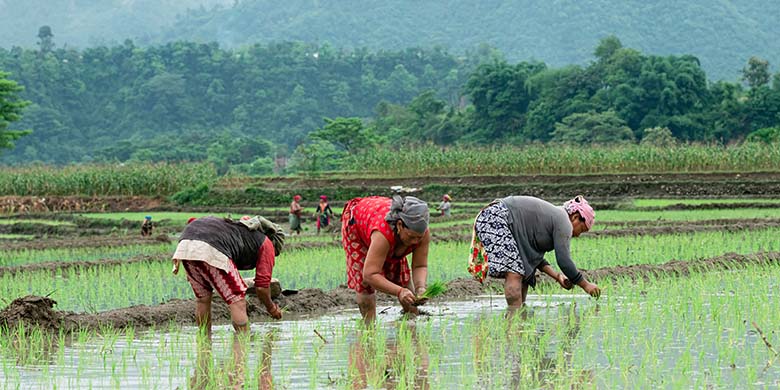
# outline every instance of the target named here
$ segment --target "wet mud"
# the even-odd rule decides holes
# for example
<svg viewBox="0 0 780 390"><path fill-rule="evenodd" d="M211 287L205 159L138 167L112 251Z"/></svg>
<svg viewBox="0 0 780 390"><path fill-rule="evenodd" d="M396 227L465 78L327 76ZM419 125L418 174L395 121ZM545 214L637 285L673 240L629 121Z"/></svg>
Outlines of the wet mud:
<svg viewBox="0 0 780 390"><path fill-rule="evenodd" d="M120 328L131 326L135 328L162 327L171 323L181 325L194 325L195 300L174 300L155 306L142 305L97 313L77 313L55 310L56 302L50 298L37 296L28 296L13 300L0 314L0 326L13 327L22 322L53 331L75 332L79 329L99 329L105 326ZM780 262L780 252L766 252L750 255L726 254L722 256L692 261L672 261L659 265L641 265L612 267L593 270L582 270L588 279L595 282L619 278L650 278L664 276L684 276L694 272L736 269L763 264ZM317 289L303 289L294 294L280 296L277 300L287 319L295 319L306 315L323 314L355 307L353 291L341 286L328 292ZM456 279L448 283L448 290L435 300L462 299L490 292L501 292L501 280L489 279L484 285L472 279ZM226 304L217 298L211 306L214 323L229 323L229 315ZM253 295L248 300L248 312L252 321L265 321L270 319ZM379 293L378 304L395 304L394 298ZM555 283L550 278L539 276L538 283Z"/></svg>

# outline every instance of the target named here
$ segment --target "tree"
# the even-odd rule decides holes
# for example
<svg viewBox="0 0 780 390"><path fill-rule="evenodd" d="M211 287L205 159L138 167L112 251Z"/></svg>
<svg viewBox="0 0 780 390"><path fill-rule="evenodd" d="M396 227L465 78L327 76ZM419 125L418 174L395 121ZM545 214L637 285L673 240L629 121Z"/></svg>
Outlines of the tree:
<svg viewBox="0 0 780 390"><path fill-rule="evenodd" d="M371 136L370 132L365 129L361 118L338 118L334 119L324 118L326 125L321 129L316 130L310 133L310 138L326 141L331 143L350 154L369 147L375 142Z"/></svg>
<svg viewBox="0 0 780 390"><path fill-rule="evenodd" d="M6 78L9 74L0 71L0 149L9 149L14 147L13 142L25 135L30 134L30 130L24 131L19 131L7 130L10 123L21 119L21 110L31 102L23 100L18 97L18 93L24 89L13 81Z"/></svg>
<svg viewBox="0 0 780 390"><path fill-rule="evenodd" d="M634 138L632 131L613 111L599 113L592 112L584 113L576 113L568 116L561 122L556 124L553 134L553 141L571 144L612 144L617 143L632 142Z"/></svg>
<svg viewBox="0 0 780 390"><path fill-rule="evenodd" d="M474 128L471 137L482 142L492 142L509 135L517 135L523 126L531 99L526 83L531 76L544 70L546 66L542 63L533 63L523 62L513 66L503 61L497 61L491 64L483 64L471 75L465 87L475 109Z"/></svg>
<svg viewBox="0 0 780 390"><path fill-rule="evenodd" d="M748 64L742 69L742 80L746 82L750 88L757 88L768 84L770 80L769 61L753 56L748 60Z"/></svg>
<svg viewBox="0 0 780 390"><path fill-rule="evenodd" d="M672 134L671 130L666 127L654 127L645 129L640 144L643 145L659 147L668 147L676 145L677 141Z"/></svg>
<svg viewBox="0 0 780 390"><path fill-rule="evenodd" d="M39 28L38 36L39 40L38 44L40 48L40 53L47 53L51 51L54 47L53 38L53 34L50 26L44 25Z"/></svg>
<svg viewBox="0 0 780 390"><path fill-rule="evenodd" d="M600 40L598 45L594 51L594 56L601 61L605 61L611 57L614 53L623 47L619 39L615 35L611 35L607 37Z"/></svg>

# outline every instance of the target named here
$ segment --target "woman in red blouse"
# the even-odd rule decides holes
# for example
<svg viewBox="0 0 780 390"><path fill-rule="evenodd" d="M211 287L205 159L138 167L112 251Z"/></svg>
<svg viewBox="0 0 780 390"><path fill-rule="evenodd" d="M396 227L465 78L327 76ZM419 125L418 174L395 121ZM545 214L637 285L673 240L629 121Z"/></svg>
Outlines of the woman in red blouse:
<svg viewBox="0 0 780 390"><path fill-rule="evenodd" d="M425 291L427 275L427 261L430 239L430 233L428 229L429 211L426 203L414 197L406 197L394 196L393 198L379 197L356 198L348 201L342 214L342 243L346 253L348 287L355 290L357 303L366 324L372 322L376 316L376 301L375 290L396 296L406 313L418 313L416 306L417 297ZM412 265L411 270L405 256L412 253Z"/></svg>

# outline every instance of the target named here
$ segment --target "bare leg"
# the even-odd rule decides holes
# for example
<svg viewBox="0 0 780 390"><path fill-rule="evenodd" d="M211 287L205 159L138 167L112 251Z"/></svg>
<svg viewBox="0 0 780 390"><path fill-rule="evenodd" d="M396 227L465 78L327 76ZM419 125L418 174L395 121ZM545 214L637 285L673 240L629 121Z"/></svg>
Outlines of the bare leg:
<svg viewBox="0 0 780 390"><path fill-rule="evenodd" d="M210 339L211 335L211 316L210 318L211 310L212 294L196 299L196 323L200 330L205 332L205 333Z"/></svg>
<svg viewBox="0 0 780 390"><path fill-rule="evenodd" d="M236 332L248 332L249 327L248 325L247 304L245 299L242 299L228 306L233 326Z"/></svg>
<svg viewBox="0 0 780 390"><path fill-rule="evenodd" d="M507 314L512 315L515 311L523 306L528 287L522 282L523 275L510 272L507 272L505 280L505 295L508 307Z"/></svg>
<svg viewBox="0 0 780 390"><path fill-rule="evenodd" d="M366 294L356 293L356 300L364 321L367 325L373 323L376 317L376 296L374 293L370 294Z"/></svg>

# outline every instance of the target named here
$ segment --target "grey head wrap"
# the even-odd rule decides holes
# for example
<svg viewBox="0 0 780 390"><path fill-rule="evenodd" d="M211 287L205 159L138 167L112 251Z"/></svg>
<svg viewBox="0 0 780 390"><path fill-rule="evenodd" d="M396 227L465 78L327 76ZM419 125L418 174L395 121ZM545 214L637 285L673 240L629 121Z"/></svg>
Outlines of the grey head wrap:
<svg viewBox="0 0 780 390"><path fill-rule="evenodd" d="M385 218L385 220L394 226L395 221L402 220L405 225L412 230L418 233L423 233L427 230L430 216L428 205L424 202L417 198L412 196L403 197L396 195L392 198L390 210Z"/></svg>

